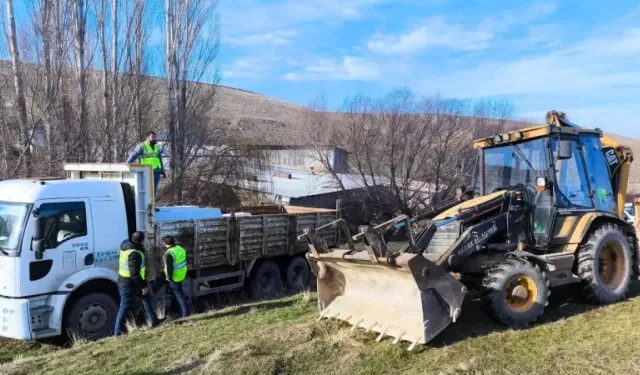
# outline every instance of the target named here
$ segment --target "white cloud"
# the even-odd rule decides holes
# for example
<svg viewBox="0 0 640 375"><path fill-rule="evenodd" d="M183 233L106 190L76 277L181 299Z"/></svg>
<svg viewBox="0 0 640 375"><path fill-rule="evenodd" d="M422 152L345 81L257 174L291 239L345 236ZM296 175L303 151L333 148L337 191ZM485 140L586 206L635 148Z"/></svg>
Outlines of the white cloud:
<svg viewBox="0 0 640 375"><path fill-rule="evenodd" d="M424 77L431 87L448 88L451 95L475 97L502 95L539 95L562 94L584 94L590 90L610 90L624 86L640 86L640 75L637 71L637 61L640 61L640 27L615 32L611 31L609 35L592 37L567 48L558 48L546 54L535 55L509 61L492 61L481 64L473 68L457 71L447 74Z"/></svg>
<svg viewBox="0 0 640 375"><path fill-rule="evenodd" d="M559 45L563 38L563 28L558 25L550 24L543 24L539 25L535 25L529 28L525 41L528 46L537 45L541 45L544 47L551 47Z"/></svg>
<svg viewBox="0 0 640 375"><path fill-rule="evenodd" d="M236 60L228 67L223 71L222 77L225 79L252 79L263 78L266 76L271 74L273 64L280 59L276 58L278 57L266 55L267 56L253 56L241 58Z"/></svg>
<svg viewBox="0 0 640 375"><path fill-rule="evenodd" d="M278 31L246 35L241 37L229 38L224 38L222 41L233 45L244 46L269 45L283 45L290 44L293 38L297 37L297 32L294 30L280 30Z"/></svg>
<svg viewBox="0 0 640 375"><path fill-rule="evenodd" d="M296 26L316 22L326 23L344 20L350 20L362 18L371 7L384 3L392 3L394 0L286 0L268 3L261 0L229 0L221 5L221 11L223 18L223 30L228 36L236 37L275 30L292 28Z"/></svg>
<svg viewBox="0 0 640 375"><path fill-rule="evenodd" d="M287 80L292 81L303 81L328 79L339 80L355 80L364 81L375 80L380 77L380 67L375 62L358 57L347 56L340 61L333 59L318 59L316 62L305 67L302 71L286 73L283 77Z"/></svg>
<svg viewBox="0 0 640 375"><path fill-rule="evenodd" d="M496 15L485 17L478 23L474 25L451 22L442 17L428 18L407 32L399 34L389 34L377 33L372 36L368 43L369 50L375 53L383 55L395 55L416 53L430 49L442 48L459 51L467 51L482 50L488 48L499 33L505 32L517 25L525 25L538 20L555 12L558 5L554 2L547 2L533 5L526 9L521 9L514 11L506 11Z"/></svg>
<svg viewBox="0 0 640 375"><path fill-rule="evenodd" d="M375 34L368 43L368 48L373 52L384 55L389 55L413 53L432 48L449 48L455 50L480 50L486 48L494 35L489 25L485 23L473 28L466 28L465 26L457 24L449 24L442 18L435 18L427 21L422 25L405 34L396 35Z"/></svg>

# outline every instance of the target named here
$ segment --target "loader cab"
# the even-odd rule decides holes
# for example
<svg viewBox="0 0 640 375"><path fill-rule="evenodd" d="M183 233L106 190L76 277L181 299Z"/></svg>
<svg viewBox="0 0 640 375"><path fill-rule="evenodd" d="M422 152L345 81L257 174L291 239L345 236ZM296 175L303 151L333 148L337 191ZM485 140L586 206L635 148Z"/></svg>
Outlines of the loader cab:
<svg viewBox="0 0 640 375"><path fill-rule="evenodd" d="M581 129L576 127L547 125L508 133L476 141L475 145L479 150L479 167L475 185L482 196L519 185L524 186L528 196L526 198L531 206L531 238L536 246L545 246L566 243L580 217L586 213L597 211L615 215L617 208L609 170L600 139L601 133L597 131Z"/></svg>

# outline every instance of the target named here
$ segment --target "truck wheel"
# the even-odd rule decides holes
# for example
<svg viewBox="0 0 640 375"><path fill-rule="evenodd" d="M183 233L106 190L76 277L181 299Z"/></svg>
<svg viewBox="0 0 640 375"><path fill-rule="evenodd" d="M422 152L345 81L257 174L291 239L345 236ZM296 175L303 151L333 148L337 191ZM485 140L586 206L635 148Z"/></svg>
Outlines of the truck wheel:
<svg viewBox="0 0 640 375"><path fill-rule="evenodd" d="M286 273L286 284L289 289L293 291L297 291L302 289L308 285L310 274L310 269L308 264L306 260L296 255L289 263Z"/></svg>
<svg viewBox="0 0 640 375"><path fill-rule="evenodd" d="M91 293L80 298L73 302L65 317L65 327L76 337L91 341L106 337L113 334L118 307L113 299L108 295L104 293Z"/></svg>
<svg viewBox="0 0 640 375"><path fill-rule="evenodd" d="M617 302L625 298L630 282L632 262L630 247L626 236L616 225L606 224L591 233L586 242L578 249L578 256L577 273L582 281L582 294L589 302L597 304L608 304Z"/></svg>
<svg viewBox="0 0 640 375"><path fill-rule="evenodd" d="M499 323L510 326L524 326L534 322L543 312L548 303L548 298L550 294L549 283L544 274L537 266L523 259L512 258L503 260L487 271L486 275L483 281L483 288L487 311L491 317Z"/></svg>
<svg viewBox="0 0 640 375"><path fill-rule="evenodd" d="M251 280L251 296L255 299L261 299L275 296L282 288L282 282L280 270L276 263L272 261L263 261L258 267Z"/></svg>

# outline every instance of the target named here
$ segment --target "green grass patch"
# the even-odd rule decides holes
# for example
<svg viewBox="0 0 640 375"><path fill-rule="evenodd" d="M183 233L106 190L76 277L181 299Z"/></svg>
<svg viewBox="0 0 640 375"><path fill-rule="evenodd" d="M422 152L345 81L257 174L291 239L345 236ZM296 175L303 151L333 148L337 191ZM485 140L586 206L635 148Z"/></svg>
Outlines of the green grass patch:
<svg viewBox="0 0 640 375"><path fill-rule="evenodd" d="M20 357L16 360L6 360L0 366L0 374L303 374L554 374L572 375L617 373L622 374L640 373L640 332L636 324L640 303L639 287L634 284L631 298L624 302L600 308L568 301L569 296L557 292L542 321L528 329L515 331L495 324L483 313L480 303L472 298L466 301L460 321L452 325L427 347L420 346L413 352L406 351L408 344L392 345L391 339L375 342L376 334L350 330L348 325L335 321L316 321L318 316L315 294L286 297L282 299L249 304L194 316L168 324L156 330L139 330L117 339L109 338L98 342L77 344L72 349L54 350L40 344L15 344L15 348L3 341L0 347L2 358Z"/></svg>

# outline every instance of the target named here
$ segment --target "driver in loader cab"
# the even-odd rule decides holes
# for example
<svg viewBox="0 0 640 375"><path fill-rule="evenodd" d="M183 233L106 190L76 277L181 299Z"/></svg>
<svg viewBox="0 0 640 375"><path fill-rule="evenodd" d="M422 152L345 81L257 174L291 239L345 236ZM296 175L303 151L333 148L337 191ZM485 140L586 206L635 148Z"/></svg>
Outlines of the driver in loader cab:
<svg viewBox="0 0 640 375"><path fill-rule="evenodd" d="M123 321L133 305L134 300L138 298L142 299L145 314L152 327L156 327L161 323L157 317L153 309L148 286L145 277L145 270L144 249L143 245L144 239L144 233L137 231L131 236L131 241L127 240L122 242L119 258L119 272L118 282L120 298L120 304L116 320L114 332L114 336L119 336L121 332Z"/></svg>

